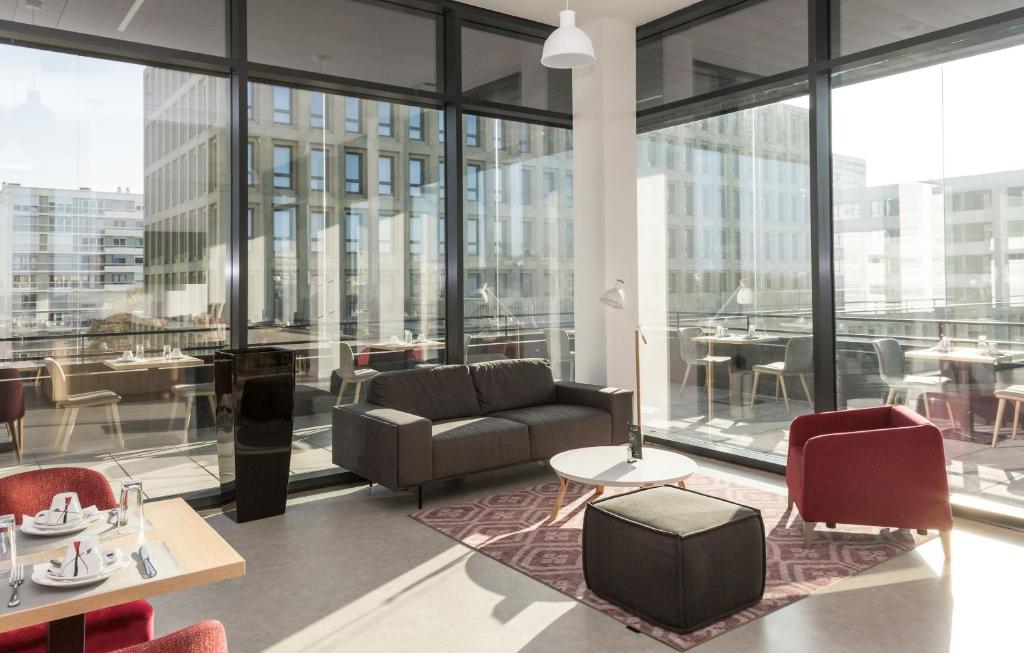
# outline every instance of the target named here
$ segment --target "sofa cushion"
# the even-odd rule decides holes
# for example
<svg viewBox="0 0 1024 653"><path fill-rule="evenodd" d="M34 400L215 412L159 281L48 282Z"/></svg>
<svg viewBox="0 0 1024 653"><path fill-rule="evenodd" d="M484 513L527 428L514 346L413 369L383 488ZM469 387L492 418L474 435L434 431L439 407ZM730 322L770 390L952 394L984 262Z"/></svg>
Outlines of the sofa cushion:
<svg viewBox="0 0 1024 653"><path fill-rule="evenodd" d="M433 478L440 479L525 462L530 459L530 442L528 428L523 424L491 417L476 417L435 422L432 427L433 462Z"/></svg>
<svg viewBox="0 0 1024 653"><path fill-rule="evenodd" d="M566 404L548 404L492 413L490 416L521 423L528 426L530 435L530 455L532 459L546 459L560 452L581 447L605 445L612 445L611 426L611 415L607 412L591 407Z"/></svg>
<svg viewBox="0 0 1024 653"><path fill-rule="evenodd" d="M375 377L370 385L369 403L405 412L434 421L465 417L473 417L481 414L469 368L463 365L446 365L433 368L385 372Z"/></svg>
<svg viewBox="0 0 1024 653"><path fill-rule="evenodd" d="M521 359L480 362L469 366L477 398L482 414L518 408L552 403L556 402L556 392L553 377L546 361L539 359Z"/></svg>

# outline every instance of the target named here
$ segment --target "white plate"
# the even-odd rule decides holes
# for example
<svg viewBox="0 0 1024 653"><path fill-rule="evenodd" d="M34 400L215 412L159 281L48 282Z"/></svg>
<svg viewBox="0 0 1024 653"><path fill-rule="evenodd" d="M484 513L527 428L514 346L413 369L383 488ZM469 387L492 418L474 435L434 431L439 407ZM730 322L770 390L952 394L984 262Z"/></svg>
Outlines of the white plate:
<svg viewBox="0 0 1024 653"><path fill-rule="evenodd" d="M37 525L29 519L24 519L20 528L23 533L36 536L53 537L74 534L82 531L94 524L98 522L105 513L98 513L66 527L41 527Z"/></svg>
<svg viewBox="0 0 1024 653"><path fill-rule="evenodd" d="M59 579L50 577L47 572L53 566L47 562L33 566L32 579L37 584L50 587L78 587L93 584L105 580L115 573L128 567L132 561L131 557L125 554L119 549L114 549L117 555L114 561L106 565L101 573L96 575L83 578L69 579Z"/></svg>

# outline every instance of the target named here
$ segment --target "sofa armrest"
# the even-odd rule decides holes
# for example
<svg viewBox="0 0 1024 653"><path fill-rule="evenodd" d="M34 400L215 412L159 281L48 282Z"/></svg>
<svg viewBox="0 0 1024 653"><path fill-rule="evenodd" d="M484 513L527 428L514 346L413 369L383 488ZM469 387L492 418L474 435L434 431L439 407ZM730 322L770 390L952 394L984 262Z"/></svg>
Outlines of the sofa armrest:
<svg viewBox="0 0 1024 653"><path fill-rule="evenodd" d="M628 438L628 428L633 408L633 391L592 384L586 384L567 381L557 381L556 386L556 398L559 403L586 406L610 412L612 428L611 440L614 445L626 442Z"/></svg>
<svg viewBox="0 0 1024 653"><path fill-rule="evenodd" d="M336 406L333 412L333 462L358 475L393 489L402 489L416 486L432 479L432 456L431 421L411 414L367 403Z"/></svg>
<svg viewBox="0 0 1024 653"><path fill-rule="evenodd" d="M789 448L803 446L811 437L832 433L840 433L889 428L889 417L892 406L880 406L870 408L851 410L845 410L807 414L799 416L791 423L789 434Z"/></svg>
<svg viewBox="0 0 1024 653"><path fill-rule="evenodd" d="M819 435L810 438L805 444L802 457L803 487L801 514L807 521L833 521L913 528L937 528L948 531L952 523L944 453L941 434L932 424Z"/></svg>

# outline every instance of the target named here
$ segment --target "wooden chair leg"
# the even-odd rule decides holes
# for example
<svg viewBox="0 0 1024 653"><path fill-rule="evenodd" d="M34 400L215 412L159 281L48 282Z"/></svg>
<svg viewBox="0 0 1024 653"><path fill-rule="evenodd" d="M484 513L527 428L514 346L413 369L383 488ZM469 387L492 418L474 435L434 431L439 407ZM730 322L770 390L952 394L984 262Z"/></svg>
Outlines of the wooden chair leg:
<svg viewBox="0 0 1024 653"><path fill-rule="evenodd" d="M691 366L687 363L685 368L684 375L680 389L678 394L679 398L682 398L684 394L687 387L688 380L691 370Z"/></svg>
<svg viewBox="0 0 1024 653"><path fill-rule="evenodd" d="M814 537L814 531L816 522L803 522L803 538L805 547L811 546L811 542Z"/></svg>
<svg viewBox="0 0 1024 653"><path fill-rule="evenodd" d="M800 381L805 393L805 395L809 403L813 405L814 402L806 380L806 376L804 374L800 374L799 377Z"/></svg>
<svg viewBox="0 0 1024 653"><path fill-rule="evenodd" d="M358 403L360 398L362 382L356 382L355 386L354 395L354 403Z"/></svg>
<svg viewBox="0 0 1024 653"><path fill-rule="evenodd" d="M217 409L216 397L212 395L208 395L207 397L211 411L211 415L212 415L215 423L216 423Z"/></svg>
<svg viewBox="0 0 1024 653"><path fill-rule="evenodd" d="M895 386L890 386L885 403L885 405L892 405L895 396L896 390Z"/></svg>
<svg viewBox="0 0 1024 653"><path fill-rule="evenodd" d="M109 403L109 408L118 443L121 449L125 448L125 442L117 403Z"/></svg>
<svg viewBox="0 0 1024 653"><path fill-rule="evenodd" d="M17 428L18 434L18 438L17 451L18 459L21 460L23 455L24 447L24 416L18 420Z"/></svg>
<svg viewBox="0 0 1024 653"><path fill-rule="evenodd" d="M1011 440L1016 439L1019 425L1022 401L1016 401L1015 404L1014 417L1014 421L1012 430L1011 435Z"/></svg>
<svg viewBox="0 0 1024 653"><path fill-rule="evenodd" d="M776 375L775 394L775 399L776 403L777 403L779 399L780 387L780 382L781 376Z"/></svg>
<svg viewBox="0 0 1024 653"><path fill-rule="evenodd" d="M17 431L17 421L4 423L11 440L13 448L19 461L21 458L16 429Z"/></svg>
<svg viewBox="0 0 1024 653"><path fill-rule="evenodd" d="M338 395L336 405L342 405L343 396L349 382L343 380L340 386Z"/></svg>
<svg viewBox="0 0 1024 653"><path fill-rule="evenodd" d="M945 559L949 560L951 557L951 531L943 531L939 533L941 541Z"/></svg>
<svg viewBox="0 0 1024 653"><path fill-rule="evenodd" d="M952 405L948 398L944 396L943 400L948 419L949 419L954 430L958 429L957 419L952 407Z"/></svg>
<svg viewBox="0 0 1024 653"><path fill-rule="evenodd" d="M1006 406L1006 399L1001 397L998 401L997 409L993 431L993 435L991 443L992 448L996 446Z"/></svg>
<svg viewBox="0 0 1024 653"><path fill-rule="evenodd" d="M789 403L788 391L785 383L783 375L778 375L777 378L782 390L782 394L784 399L787 414L791 414Z"/></svg>
<svg viewBox="0 0 1024 653"><path fill-rule="evenodd" d="M758 389L758 385L760 372L756 371L754 373L751 391L750 406L753 407L755 403Z"/></svg>
<svg viewBox="0 0 1024 653"><path fill-rule="evenodd" d="M174 423L177 417L178 409L180 401L179 397L176 394L172 402L169 422L168 425L168 431L173 432L174 430Z"/></svg>
<svg viewBox="0 0 1024 653"><path fill-rule="evenodd" d="M187 443L188 439L188 433L195 401L193 395L189 394L186 398L185 405L185 409L184 424L181 439L182 444Z"/></svg>
<svg viewBox="0 0 1024 653"><path fill-rule="evenodd" d="M63 452L67 452L71 435L76 422L77 416L79 409L76 408L69 409L67 421L62 439L61 450Z"/></svg>
<svg viewBox="0 0 1024 653"><path fill-rule="evenodd" d="M921 394L923 400L926 419L931 420L930 402L929 397L929 393L925 392Z"/></svg>

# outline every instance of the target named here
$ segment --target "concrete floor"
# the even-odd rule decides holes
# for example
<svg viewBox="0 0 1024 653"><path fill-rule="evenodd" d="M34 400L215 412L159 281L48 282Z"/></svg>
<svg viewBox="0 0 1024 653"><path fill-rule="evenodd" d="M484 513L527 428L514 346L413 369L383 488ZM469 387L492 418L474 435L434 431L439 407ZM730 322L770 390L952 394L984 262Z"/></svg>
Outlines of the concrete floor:
<svg viewBox="0 0 1024 653"><path fill-rule="evenodd" d="M670 651L668 647L646 636L628 631L622 624L407 517L416 508L413 495L360 486L293 498L286 515L240 525L221 513L208 516L209 522L247 559L247 574L242 578L155 599L158 635L211 616L225 622L232 653L303 651ZM702 653L751 651L859 653L1015 650L1022 638L1017 620L1024 577L1024 534L958 519L953 538L954 558L945 565L938 539L698 647ZM552 480L551 472L541 463L481 474L427 488L427 505L441 505ZM704 471L732 476L736 480L784 491L782 477L698 459Z"/></svg>

